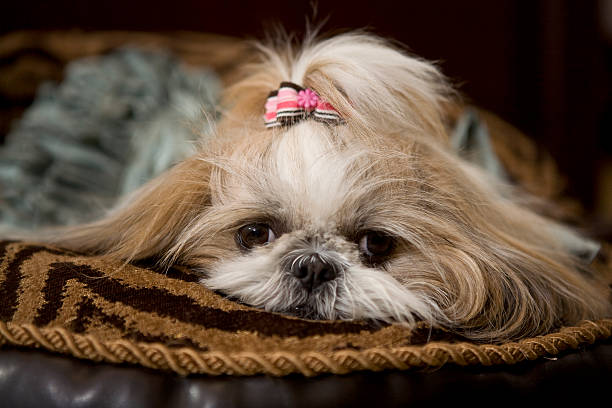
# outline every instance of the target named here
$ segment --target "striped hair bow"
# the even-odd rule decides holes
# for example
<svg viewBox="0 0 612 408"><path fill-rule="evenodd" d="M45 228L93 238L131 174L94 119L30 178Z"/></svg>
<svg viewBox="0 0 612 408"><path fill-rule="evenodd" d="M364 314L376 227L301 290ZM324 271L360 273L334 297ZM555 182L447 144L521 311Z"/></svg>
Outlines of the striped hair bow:
<svg viewBox="0 0 612 408"><path fill-rule="evenodd" d="M344 122L336 110L328 103L321 100L317 93L311 89L302 87L296 84L289 82L282 82L278 90L271 92L268 97L265 106L265 112L264 119L266 128L270 128L280 126L289 126L295 124L304 119L312 118L320 122L332 124L340 124Z"/></svg>

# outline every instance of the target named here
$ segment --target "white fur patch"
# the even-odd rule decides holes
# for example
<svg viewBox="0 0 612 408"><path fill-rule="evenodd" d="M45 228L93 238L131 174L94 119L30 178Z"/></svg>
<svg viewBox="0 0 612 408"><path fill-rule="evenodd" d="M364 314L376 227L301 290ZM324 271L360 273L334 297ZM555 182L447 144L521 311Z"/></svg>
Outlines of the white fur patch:
<svg viewBox="0 0 612 408"><path fill-rule="evenodd" d="M277 177L268 181L280 184L274 189L287 208L300 209L305 220L316 228L325 228L344 204L352 186L352 182L349 178L349 169L353 163L355 158L349 151L340 151L331 140L329 132L324 126L314 122L299 124L280 137L273 147L271 170L276 172Z"/></svg>

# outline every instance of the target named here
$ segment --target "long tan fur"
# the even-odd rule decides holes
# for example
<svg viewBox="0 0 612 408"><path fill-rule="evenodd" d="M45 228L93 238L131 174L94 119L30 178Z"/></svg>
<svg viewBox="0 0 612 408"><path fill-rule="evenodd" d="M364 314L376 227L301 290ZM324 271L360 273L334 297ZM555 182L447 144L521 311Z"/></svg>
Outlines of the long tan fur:
<svg viewBox="0 0 612 408"><path fill-rule="evenodd" d="M307 305L309 317L328 319L376 319L411 324L420 318L475 340L500 341L543 333L558 325L611 315L606 286L571 254L557 235L558 226L520 204L512 189L458 158L449 147L443 107L453 102L454 92L434 65L399 51L379 38L361 33L349 33L321 41L310 39L297 49L285 44L279 47L260 46L262 60L245 68L245 76L226 92L224 117L213 136L208 136L197 154L146 185L100 221L70 229L52 240L75 250L93 252L128 261L155 256L167 264L179 262L203 270L203 284L262 309L290 314ZM309 87L336 107L347 124L333 127L307 120L288 128L265 130L261 117L268 92L277 88L281 81L290 81ZM288 259L306 259L314 253L338 267L339 276L316 293L306 293L284 269ZM381 231L395 238L396 250L381 266L364 265L355 236L366 230ZM277 240L246 253L236 245L235 234L240 227L255 221L277 225Z"/></svg>

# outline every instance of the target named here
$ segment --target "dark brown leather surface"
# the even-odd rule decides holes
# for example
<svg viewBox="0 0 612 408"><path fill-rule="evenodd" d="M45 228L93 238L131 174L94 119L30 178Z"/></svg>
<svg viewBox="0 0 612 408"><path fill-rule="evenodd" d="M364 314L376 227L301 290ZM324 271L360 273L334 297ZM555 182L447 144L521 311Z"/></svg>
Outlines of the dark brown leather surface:
<svg viewBox="0 0 612 408"><path fill-rule="evenodd" d="M20 408L125 407L320 407L346 407L453 406L550 406L554 405L584 407L609 401L612 375L612 341L588 349L564 355L555 360L540 360L508 367L486 368L468 368L448 365L434 372L402 372L398 371L358 373L342 376L329 375L312 378L293 376L278 378L264 376L242 377L183 377L134 367L99 364L31 350L5 349L0 351L0 406Z"/></svg>

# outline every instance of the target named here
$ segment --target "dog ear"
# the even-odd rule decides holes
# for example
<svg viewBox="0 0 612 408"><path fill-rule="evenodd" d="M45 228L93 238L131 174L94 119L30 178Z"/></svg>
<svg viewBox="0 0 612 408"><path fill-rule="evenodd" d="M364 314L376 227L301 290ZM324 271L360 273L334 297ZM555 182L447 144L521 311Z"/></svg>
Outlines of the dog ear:
<svg viewBox="0 0 612 408"><path fill-rule="evenodd" d="M210 166L194 156L176 165L165 173L152 180L134 192L102 219L91 223L52 231L53 236L46 241L56 245L79 252L107 255L113 258L128 261L163 255L175 242L181 232L196 215L201 213L210 203L209 185L210 173Z"/></svg>

